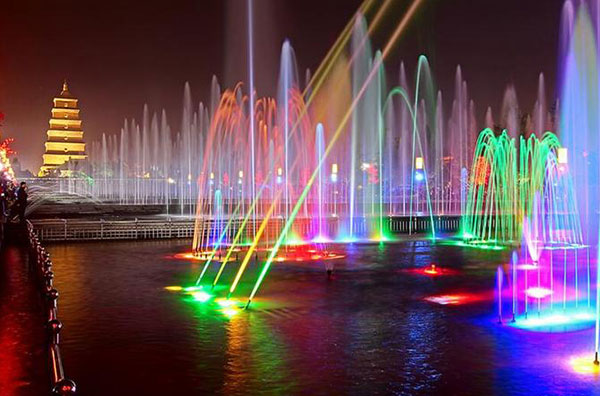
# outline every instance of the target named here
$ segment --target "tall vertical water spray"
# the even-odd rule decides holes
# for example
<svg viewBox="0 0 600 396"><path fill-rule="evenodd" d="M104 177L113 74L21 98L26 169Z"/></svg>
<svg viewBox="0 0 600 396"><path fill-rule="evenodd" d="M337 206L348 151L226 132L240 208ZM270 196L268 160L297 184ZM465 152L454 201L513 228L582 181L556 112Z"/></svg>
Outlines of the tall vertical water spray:
<svg viewBox="0 0 600 396"><path fill-rule="evenodd" d="M248 68L249 90L249 97L250 97L248 106L250 117L249 131L250 137L250 146L251 156L250 160L251 168L250 180L251 186L251 196L253 200L256 195L256 181L255 158L255 134L254 95L255 88L254 87L254 33L253 0L248 0L248 34ZM252 209L253 223L253 234L256 234L256 210Z"/></svg>

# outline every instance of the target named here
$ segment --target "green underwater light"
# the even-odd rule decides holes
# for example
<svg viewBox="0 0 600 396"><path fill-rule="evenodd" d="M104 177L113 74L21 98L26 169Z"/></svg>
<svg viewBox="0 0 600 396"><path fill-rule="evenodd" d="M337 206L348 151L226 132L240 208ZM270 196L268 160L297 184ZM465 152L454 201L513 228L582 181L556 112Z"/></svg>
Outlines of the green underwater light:
<svg viewBox="0 0 600 396"><path fill-rule="evenodd" d="M193 292L198 291L202 289L202 286L188 286L190 287L185 287L184 286L183 291L188 292Z"/></svg>
<svg viewBox="0 0 600 396"><path fill-rule="evenodd" d="M209 301L213 296L203 291L198 291L200 292L195 292L191 293L191 294L195 301L202 302L204 303L205 302Z"/></svg>

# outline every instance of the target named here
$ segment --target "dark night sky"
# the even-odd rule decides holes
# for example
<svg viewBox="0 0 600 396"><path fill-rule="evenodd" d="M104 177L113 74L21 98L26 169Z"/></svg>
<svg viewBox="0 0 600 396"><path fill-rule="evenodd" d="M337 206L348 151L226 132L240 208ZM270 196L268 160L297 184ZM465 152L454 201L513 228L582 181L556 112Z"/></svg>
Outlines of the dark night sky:
<svg viewBox="0 0 600 396"><path fill-rule="evenodd" d="M246 77L245 52L246 45L245 0L159 0L133 1L114 0L92 1L3 0L0 12L0 110L6 114L2 135L16 138L16 147L25 166L35 171L40 164L52 97L59 92L63 77L69 79L72 92L79 97L87 142L94 140L104 133L117 133L125 117L139 117L144 102L155 110L166 108L172 125L178 127L184 82L190 81L195 100L207 100L211 75L216 74L224 87ZM396 83L397 66L402 58L412 74L419 54L426 54L430 59L438 86L443 90L446 104L452 97L455 66L460 63L481 119L488 103L498 112L506 83L516 84L520 104L528 111L533 105L537 89L537 75L545 72L549 99L553 99L556 74L559 23L562 0L425 0L422 7L401 39L387 63L390 83ZM255 0L255 43L257 63L256 85L259 95L273 95L277 78L280 46L285 38L289 38L296 52L299 70L315 69L341 30L360 4L360 0ZM408 4L406 0L397 0L373 39L375 48L382 47Z"/></svg>

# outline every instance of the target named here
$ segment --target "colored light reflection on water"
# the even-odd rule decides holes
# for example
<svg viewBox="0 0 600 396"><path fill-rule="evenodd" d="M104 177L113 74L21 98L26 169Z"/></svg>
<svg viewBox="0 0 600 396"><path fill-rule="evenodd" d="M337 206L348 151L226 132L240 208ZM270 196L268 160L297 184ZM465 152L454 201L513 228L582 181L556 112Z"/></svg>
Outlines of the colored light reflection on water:
<svg viewBox="0 0 600 396"><path fill-rule="evenodd" d="M595 315L590 312L567 312L559 313L543 314L539 315L535 312L530 312L527 317L522 315L517 317L515 322L510 323L508 325L521 329L544 332L566 332L579 330L593 326L595 319Z"/></svg>
<svg viewBox="0 0 600 396"><path fill-rule="evenodd" d="M442 305L460 305L479 300L479 299L472 295L468 294L445 294L441 295L436 295L427 297L423 300Z"/></svg>
<svg viewBox="0 0 600 396"><path fill-rule="evenodd" d="M488 250L501 251L506 249L506 246L498 245L491 243L493 241L450 241L446 244L462 247L472 248L475 249Z"/></svg>
<svg viewBox="0 0 600 396"><path fill-rule="evenodd" d="M214 301L221 307L226 308L232 307L236 305L236 301L230 299L221 298Z"/></svg>
<svg viewBox="0 0 600 396"><path fill-rule="evenodd" d="M222 310L222 313L226 315L228 317L232 317L238 314L240 311L239 309L231 307L230 307Z"/></svg>
<svg viewBox="0 0 600 396"><path fill-rule="evenodd" d="M213 296L205 292L201 291L197 292L195 292L191 293L191 294L194 299L195 300L201 302L206 302L210 300Z"/></svg>
<svg viewBox="0 0 600 396"><path fill-rule="evenodd" d="M183 290L187 292L191 292L200 290L204 287L200 286L187 286L189 287L184 287Z"/></svg>
<svg viewBox="0 0 600 396"><path fill-rule="evenodd" d="M184 248L188 241L160 243L135 241L109 244L70 244L50 247L61 295L61 318L70 330L61 341L69 373L83 389L106 390L97 369L106 369L121 388L144 394L216 394L228 391L233 394L277 393L282 394L465 394L522 394L553 394L557 388L572 394L593 394L599 385L594 376L576 374L568 363L571 355L582 355L588 362L594 355L585 353L593 336L591 329L568 333L543 334L514 328L491 321L494 294L489 285L504 257L421 241L392 244L383 246L366 244L338 247L347 256L335 264L339 277L329 281L319 265L274 265L262 295L245 311L246 298L261 266L251 266L238 291L229 299L236 305L220 306L229 289L218 285L211 290L210 277L202 289L186 291L195 279L196 265L170 265L166 255ZM134 352L116 360L103 341L108 337L130 340ZM406 269L425 268L434 261L437 269L460 271L460 276L433 278L402 272ZM133 366L144 373L163 368L166 375L139 377L118 375ZM100 288L73 281L81 272L82 265ZM205 291L215 296L207 302L196 301L191 293ZM235 276L234 266L223 275L226 280ZM168 285L180 285L181 290L164 290ZM443 298L431 301L422 301L427 296ZM95 314L107 319L94 321ZM464 372L478 372L473 376L465 376ZM368 376L368 382L355 379ZM140 253L131 256L132 248Z"/></svg>
<svg viewBox="0 0 600 396"><path fill-rule="evenodd" d="M315 261L334 260L344 258L345 254L315 248L307 244L297 244L285 249L281 249L278 255L274 259L275 262L296 262ZM227 253L217 254L196 254L189 252L172 255L175 259L186 260L205 261L210 260L214 262L222 262ZM271 249L256 249L257 256L261 252L268 252ZM233 251L236 252L244 252L240 248ZM227 262L235 262L234 258L230 258ZM175 289L166 289L172 291L180 291ZM261 253L260 258L264 258Z"/></svg>
<svg viewBox="0 0 600 396"><path fill-rule="evenodd" d="M553 292L552 290L546 288L540 287L532 287L528 289L527 288L526 293L527 295L534 298L544 298L549 296L554 293Z"/></svg>
<svg viewBox="0 0 600 396"><path fill-rule="evenodd" d="M423 272L428 275L441 275L442 271L433 264L431 266L424 269Z"/></svg>
<svg viewBox="0 0 600 396"><path fill-rule="evenodd" d="M517 266L517 269L529 271L530 270L538 270L539 268L540 267L534 264L522 264Z"/></svg>
<svg viewBox="0 0 600 396"><path fill-rule="evenodd" d="M412 274L425 276L430 277L435 277L457 275L459 272L456 270L447 268L443 268L439 266L431 264L433 265L428 266L424 268L413 268L399 271L402 273L408 273Z"/></svg>
<svg viewBox="0 0 600 396"><path fill-rule="evenodd" d="M600 365L596 364L593 359L590 352L590 354L582 356L572 357L569 361L569 365L573 371L579 374L592 375L600 376Z"/></svg>

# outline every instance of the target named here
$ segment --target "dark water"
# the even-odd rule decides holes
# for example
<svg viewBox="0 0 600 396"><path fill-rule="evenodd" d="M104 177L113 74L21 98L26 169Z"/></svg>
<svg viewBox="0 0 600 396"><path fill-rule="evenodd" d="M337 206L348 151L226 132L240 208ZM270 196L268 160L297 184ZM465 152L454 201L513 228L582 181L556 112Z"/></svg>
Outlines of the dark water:
<svg viewBox="0 0 600 396"><path fill-rule="evenodd" d="M337 262L334 279L327 281L322 263L275 264L251 309L228 319L211 304L199 303L182 294L165 291L164 286L192 284L200 270L199 264L168 258L172 254L185 251L189 241L164 242L126 242L59 245L50 248L55 266L56 284L60 291L60 316L64 322L63 351L67 374L76 380L83 395L299 394L502 395L600 394L600 378L574 373L568 364L569 357L593 350L593 330L552 334L528 332L498 325L494 309L494 278L497 266L505 261L507 253L465 249L451 246L433 246L427 241L411 241L386 245L356 245L339 247L349 256ZM457 270L455 275L432 278L405 271L433 263ZM466 299L461 305L438 305L423 298L441 294L463 295ZM247 296L257 275L257 266L252 263L239 288L239 296ZM232 280L235 264L225 271L224 280Z"/></svg>

